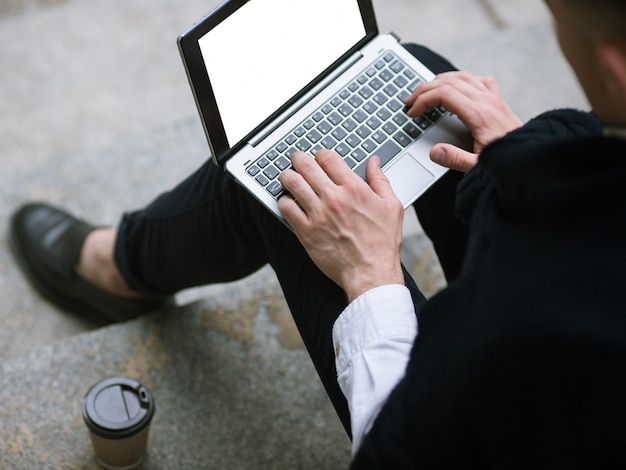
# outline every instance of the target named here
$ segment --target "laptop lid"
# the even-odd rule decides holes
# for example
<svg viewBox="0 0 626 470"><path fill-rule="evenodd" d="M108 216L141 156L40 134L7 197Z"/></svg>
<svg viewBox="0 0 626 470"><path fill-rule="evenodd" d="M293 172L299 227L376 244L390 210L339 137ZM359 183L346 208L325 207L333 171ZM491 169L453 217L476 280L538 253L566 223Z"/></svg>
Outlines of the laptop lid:
<svg viewBox="0 0 626 470"><path fill-rule="evenodd" d="M234 153L258 132L268 126L286 109L305 94L345 60L378 34L373 7L370 0L227 0L206 15L178 39L178 44L214 160L220 167Z"/></svg>

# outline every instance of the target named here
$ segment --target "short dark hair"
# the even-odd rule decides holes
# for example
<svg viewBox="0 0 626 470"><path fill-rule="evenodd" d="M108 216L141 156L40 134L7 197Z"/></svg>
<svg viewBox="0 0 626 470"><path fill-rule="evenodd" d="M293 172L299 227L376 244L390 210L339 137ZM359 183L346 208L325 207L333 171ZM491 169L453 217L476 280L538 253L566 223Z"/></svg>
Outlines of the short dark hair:
<svg viewBox="0 0 626 470"><path fill-rule="evenodd" d="M582 23L593 30L594 33L599 33L603 35L620 37L626 40L626 0L562 0L567 7L572 9Z"/></svg>

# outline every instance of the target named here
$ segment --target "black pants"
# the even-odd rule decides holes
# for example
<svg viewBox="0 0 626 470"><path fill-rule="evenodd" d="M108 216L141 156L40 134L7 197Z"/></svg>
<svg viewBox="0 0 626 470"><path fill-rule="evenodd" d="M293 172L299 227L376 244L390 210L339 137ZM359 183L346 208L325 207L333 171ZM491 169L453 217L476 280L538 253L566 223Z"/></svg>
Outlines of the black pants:
<svg viewBox="0 0 626 470"><path fill-rule="evenodd" d="M337 384L331 333L334 322L346 306L346 298L342 290L319 271L309 258L295 236L245 191L210 162L206 162L201 168L172 190L161 195L143 210L125 214L119 228L115 254L116 262L130 287L139 291L168 294L195 286L241 279L269 263L275 271L299 331L329 396L346 430L350 433L350 423L347 403ZM448 280L455 277L461 266L468 229L454 218L454 202L456 186L461 177L459 173L449 172L414 205L425 232L431 237ZM436 73L453 69L445 59L420 46L408 45L408 49ZM406 281L411 291L417 314L425 302L425 298L405 270Z"/></svg>

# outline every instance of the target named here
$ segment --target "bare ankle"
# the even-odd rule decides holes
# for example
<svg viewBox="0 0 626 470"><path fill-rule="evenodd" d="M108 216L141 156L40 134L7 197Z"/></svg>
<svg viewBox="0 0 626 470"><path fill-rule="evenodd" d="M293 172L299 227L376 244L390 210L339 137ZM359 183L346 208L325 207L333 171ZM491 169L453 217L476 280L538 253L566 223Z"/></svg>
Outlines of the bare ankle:
<svg viewBox="0 0 626 470"><path fill-rule="evenodd" d="M131 298L141 297L140 294L129 289L116 264L114 258L114 249L117 232L114 228L101 228L93 231L87 236L83 244L79 258L75 268L76 273L92 284L107 292L118 297Z"/></svg>

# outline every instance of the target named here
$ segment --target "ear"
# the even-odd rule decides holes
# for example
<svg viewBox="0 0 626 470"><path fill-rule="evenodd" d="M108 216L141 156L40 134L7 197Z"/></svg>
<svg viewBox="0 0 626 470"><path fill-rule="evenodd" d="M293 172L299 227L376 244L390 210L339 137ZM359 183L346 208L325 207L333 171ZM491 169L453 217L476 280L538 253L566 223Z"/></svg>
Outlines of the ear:
<svg viewBox="0 0 626 470"><path fill-rule="evenodd" d="M597 52L605 73L606 90L612 97L618 99L622 102L626 102L626 41L619 39L608 39L601 42L598 46Z"/></svg>

